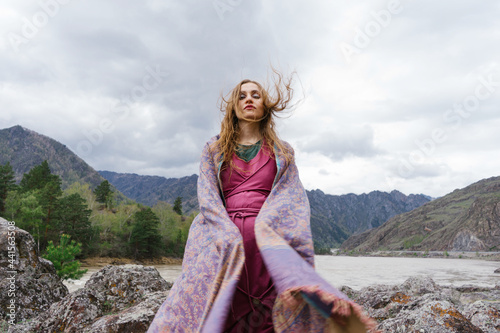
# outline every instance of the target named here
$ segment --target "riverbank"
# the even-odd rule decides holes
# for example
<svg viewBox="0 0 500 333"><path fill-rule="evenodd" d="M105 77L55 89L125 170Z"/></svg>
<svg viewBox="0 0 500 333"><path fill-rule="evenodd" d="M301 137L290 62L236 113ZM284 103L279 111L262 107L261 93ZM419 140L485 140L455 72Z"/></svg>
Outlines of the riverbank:
<svg viewBox="0 0 500 333"><path fill-rule="evenodd" d="M347 252L343 252L338 249L332 249L331 255L338 256L363 257L395 257L430 258L470 259L492 261L500 261L500 252L476 252L454 251L384 251L362 252L351 251ZM135 264L147 266L170 265L182 265L182 258L161 257L149 259L143 259L139 260L131 258L103 257L90 257L80 260L82 268L96 267L100 268L109 265L114 265Z"/></svg>
<svg viewBox="0 0 500 333"><path fill-rule="evenodd" d="M452 258L439 258L404 256L395 257L369 256L317 255L315 259L316 271L327 281L335 287L347 286L357 290L379 283L388 284L400 284L410 277L421 275L432 277L438 285L448 285L461 286L469 284L485 287L493 287L500 282L500 274L494 272L500 268L500 264L496 261ZM68 280L63 282L71 292L83 287L92 274L103 268L104 260L96 257L95 262L100 265L83 267L89 271L78 280ZM182 272L181 264L175 264L143 265L147 266L154 266L166 281L174 282ZM116 266L120 262L109 259L105 261Z"/></svg>
<svg viewBox="0 0 500 333"><path fill-rule="evenodd" d="M131 258L104 257L89 257L84 259L79 260L82 268L95 267L104 267L108 265L117 265L134 264L146 266L167 265L182 265L182 258L161 257L149 259L143 259L139 260Z"/></svg>
<svg viewBox="0 0 500 333"><path fill-rule="evenodd" d="M332 255L341 256L370 257L407 257L430 258L442 258L465 259L483 260L492 261L500 261L500 252L488 252L484 251L482 252L478 251L474 252L458 251L387 251L381 251L365 252L349 251L345 252L338 249L332 249Z"/></svg>

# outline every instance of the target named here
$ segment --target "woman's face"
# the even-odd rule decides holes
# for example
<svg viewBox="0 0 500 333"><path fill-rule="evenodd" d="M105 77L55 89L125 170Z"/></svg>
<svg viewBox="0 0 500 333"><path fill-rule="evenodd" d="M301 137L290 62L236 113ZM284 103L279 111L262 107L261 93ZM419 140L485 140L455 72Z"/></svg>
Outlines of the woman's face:
<svg viewBox="0 0 500 333"><path fill-rule="evenodd" d="M242 85L236 110L236 115L239 121L247 119L257 120L260 119L264 116L264 108L262 96L260 89L255 83L249 82Z"/></svg>

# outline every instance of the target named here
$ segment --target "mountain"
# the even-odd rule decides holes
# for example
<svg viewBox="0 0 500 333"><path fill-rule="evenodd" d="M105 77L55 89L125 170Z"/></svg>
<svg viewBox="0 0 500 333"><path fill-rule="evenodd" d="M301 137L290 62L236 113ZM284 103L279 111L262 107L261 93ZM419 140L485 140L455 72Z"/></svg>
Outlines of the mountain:
<svg viewBox="0 0 500 333"><path fill-rule="evenodd" d="M9 161L14 171L16 183L20 181L25 173L28 173L34 166L39 165L45 160L47 160L52 173L60 176L63 190L75 182L86 183L90 184L91 188L97 187L101 182L105 180L100 174L64 145L53 139L17 125L13 127L0 130L0 164L3 165ZM126 199L123 195L117 191L116 200L121 201Z"/></svg>
<svg viewBox="0 0 500 333"><path fill-rule="evenodd" d="M319 190L307 191L311 209L311 228L316 247L327 248L338 246L350 236L378 226L397 214L407 212L428 202L430 198L423 195L412 195L407 196L395 190L390 193L375 191L366 194L328 195ZM189 213L198 209L198 204L196 191L197 175L177 179L154 176L142 176L135 174L123 174L107 171L100 171L101 175L127 196L146 205L153 205L159 200L166 201L172 204L177 196L181 196L183 200L183 210Z"/></svg>
<svg viewBox="0 0 500 333"><path fill-rule="evenodd" d="M478 251L499 250L500 246L500 176L479 181L462 189L458 189L445 196L427 203L420 207L407 213L396 216L377 228L351 237L340 247L345 250L373 251L378 250L429 250Z"/></svg>
<svg viewBox="0 0 500 333"><path fill-rule="evenodd" d="M51 169L52 173L59 175L62 181L62 187L65 188L76 181L88 183L94 187L100 184L104 179L92 168L64 145L50 138L20 126L15 126L10 128L0 130L0 164L10 163L15 173L15 178L18 183L21 180L24 174L29 172L33 167L40 164L45 160L47 160Z"/></svg>
<svg viewBox="0 0 500 333"><path fill-rule="evenodd" d="M399 214L410 211L430 201L430 197L420 194L411 194L407 196L400 192L395 190L389 193L378 191L373 191L367 194L355 195L357 194L333 195L325 194L320 190L307 191L311 209L311 227L314 234L322 236L317 239L318 247L338 246L350 236L380 226L390 218ZM323 244L320 239L324 240Z"/></svg>
<svg viewBox="0 0 500 333"><path fill-rule="evenodd" d="M157 176L143 176L135 174L119 173L108 171L99 171L100 175L107 179L115 187L128 197L149 206L153 206L158 201L164 201L173 205L174 201L178 196L182 197L182 203L183 211L186 215L198 209L197 192L197 182L198 176L194 174L188 177L176 178L168 178Z"/></svg>

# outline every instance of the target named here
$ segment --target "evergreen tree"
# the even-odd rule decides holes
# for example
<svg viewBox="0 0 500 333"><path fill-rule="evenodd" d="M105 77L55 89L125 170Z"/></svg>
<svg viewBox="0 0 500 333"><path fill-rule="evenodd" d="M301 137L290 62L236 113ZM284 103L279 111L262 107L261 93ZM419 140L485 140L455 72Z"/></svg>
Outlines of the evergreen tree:
<svg viewBox="0 0 500 333"><path fill-rule="evenodd" d="M61 181L57 175L57 180L52 181L47 183L39 192L40 198L40 202L46 213L45 226L45 232L44 236L47 240L48 229L54 228L54 224L52 220L54 211L57 209L58 199L62 194L61 185Z"/></svg>
<svg viewBox="0 0 500 333"><path fill-rule="evenodd" d="M26 195L19 192L15 190L13 191L9 191L7 197L5 201L5 210L4 217L9 220L16 221L17 226L22 229L26 229L26 227L21 226L21 220L19 216L21 207L21 199Z"/></svg>
<svg viewBox="0 0 500 333"><path fill-rule="evenodd" d="M15 189L15 185L14 174L12 167L8 161L5 165L0 165L0 216L5 216L5 204L9 191Z"/></svg>
<svg viewBox="0 0 500 333"><path fill-rule="evenodd" d="M29 191L43 189L47 184L52 183L59 184L59 188L61 184L60 177L51 173L47 160L44 160L41 164L34 167L26 174L24 174L22 179L20 183L20 187L22 192L27 192Z"/></svg>
<svg viewBox="0 0 500 333"><path fill-rule="evenodd" d="M61 279L78 279L84 275L88 270L80 270L80 262L74 259L81 251L81 243L77 243L72 239L70 243L70 236L66 234L62 234L60 238L60 242L58 246L54 246L53 242L49 240L49 245L47 246L45 254L41 256L49 260L53 263L58 275Z"/></svg>
<svg viewBox="0 0 500 333"><path fill-rule="evenodd" d="M183 257L185 249L185 245L186 241L184 239L183 234L181 229L179 229L177 235L176 242L176 246L175 253L181 257Z"/></svg>
<svg viewBox="0 0 500 333"><path fill-rule="evenodd" d="M21 221L20 226L27 230L29 230L31 235L33 236L37 243L38 251L40 251L40 240L42 236L43 231L41 230L43 225L43 219L45 215L43 208L40 204L34 190L33 192L30 192L22 194L20 200L19 217Z"/></svg>
<svg viewBox="0 0 500 333"><path fill-rule="evenodd" d="M49 229L55 229L53 223L52 219L55 208L56 209L58 198L62 195L61 184L61 180L59 176L52 174L46 160L39 165L34 167L26 175L25 173L20 183L20 189L21 193L31 192L36 193L38 200L42 207L45 217L44 216L43 236L42 245L47 244Z"/></svg>
<svg viewBox="0 0 500 333"><path fill-rule="evenodd" d="M182 215L182 197L177 197L174 202L173 210L179 215Z"/></svg>
<svg viewBox="0 0 500 333"><path fill-rule="evenodd" d="M161 237L159 231L159 226L160 222L159 219L149 207L134 213L134 223L131 234L129 244L131 251L135 258L146 257L153 257L162 246Z"/></svg>
<svg viewBox="0 0 500 333"><path fill-rule="evenodd" d="M88 208L85 200L79 194L75 193L59 199L56 212L54 213L54 217L57 221L58 230L67 234L75 241L84 244L84 251L85 253L90 244L89 243L92 233L91 223L89 219L91 212Z"/></svg>
<svg viewBox="0 0 500 333"><path fill-rule="evenodd" d="M96 196L96 200L99 202L104 204L107 209L110 209L112 205L113 193L110 183L109 183L107 179L99 184L94 191L94 193Z"/></svg>

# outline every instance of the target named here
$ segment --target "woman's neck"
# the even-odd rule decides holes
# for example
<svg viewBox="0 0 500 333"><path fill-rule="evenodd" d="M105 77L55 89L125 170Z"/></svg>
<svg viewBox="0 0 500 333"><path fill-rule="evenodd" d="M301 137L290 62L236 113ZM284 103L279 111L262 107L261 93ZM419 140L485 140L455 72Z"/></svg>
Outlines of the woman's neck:
<svg viewBox="0 0 500 333"><path fill-rule="evenodd" d="M240 123L240 133L237 144L250 145L254 144L263 138L262 137L262 136L259 129L259 123L255 123L246 122L242 123Z"/></svg>

